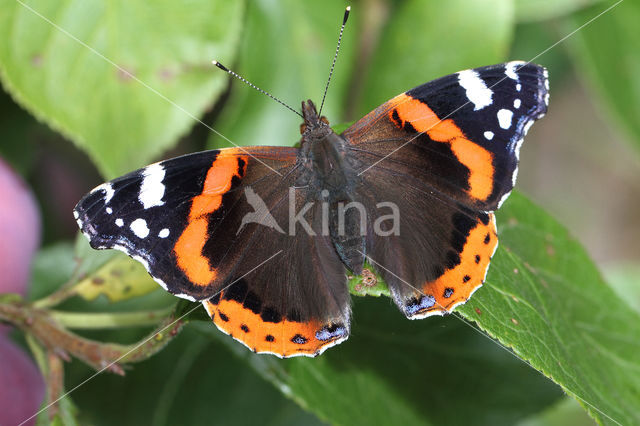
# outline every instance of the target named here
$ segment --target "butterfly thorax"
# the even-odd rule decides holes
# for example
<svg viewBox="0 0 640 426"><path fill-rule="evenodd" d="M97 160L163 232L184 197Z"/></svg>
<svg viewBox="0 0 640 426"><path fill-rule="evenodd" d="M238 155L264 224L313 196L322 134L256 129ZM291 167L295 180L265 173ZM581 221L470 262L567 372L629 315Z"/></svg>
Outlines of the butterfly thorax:
<svg viewBox="0 0 640 426"><path fill-rule="evenodd" d="M356 208L344 209L356 201L354 196L358 178L346 148L346 140L331 129L326 117L318 117L314 104L309 100L302 103L304 122L301 127L302 138L299 161L307 171L301 175L300 186L307 188L308 197L315 201L328 204L328 223L332 241L337 253L346 266L357 274L361 271L364 262L365 234L367 229L361 229L360 213Z"/></svg>
<svg viewBox="0 0 640 426"><path fill-rule="evenodd" d="M356 180L356 175L351 164L347 157L347 152L344 139L332 130L327 119L323 116L319 117L312 101L308 100L302 104L304 122L301 127L302 138L301 142L300 159L308 171L304 176L304 185L309 188L317 200L327 200L331 202L342 201L351 201L351 193Z"/></svg>

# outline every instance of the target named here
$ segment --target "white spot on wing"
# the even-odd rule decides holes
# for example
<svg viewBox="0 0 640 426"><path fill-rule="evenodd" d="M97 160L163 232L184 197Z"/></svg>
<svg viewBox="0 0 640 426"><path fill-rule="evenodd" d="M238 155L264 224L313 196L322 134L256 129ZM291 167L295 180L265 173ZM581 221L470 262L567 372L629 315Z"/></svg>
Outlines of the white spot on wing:
<svg viewBox="0 0 640 426"><path fill-rule="evenodd" d="M459 84L466 90L466 95L470 102L471 102L475 105L474 110L479 110L492 104L492 97L493 93L479 76L477 72L472 70L466 70L458 73Z"/></svg>
<svg viewBox="0 0 640 426"><path fill-rule="evenodd" d="M105 204L108 204L112 198L115 192L111 184L109 183L103 183L95 188L91 191L92 193L98 191L104 191L105 193L104 200Z"/></svg>
<svg viewBox="0 0 640 426"><path fill-rule="evenodd" d="M146 221L143 219L139 218L137 219L136 219L131 223L130 228L134 233L136 236L142 239L147 237L149 233L149 229L148 229Z"/></svg>
<svg viewBox="0 0 640 426"><path fill-rule="evenodd" d="M490 131L485 131L484 133L484 137L488 140L492 140L494 136L494 133Z"/></svg>
<svg viewBox="0 0 640 426"><path fill-rule="evenodd" d="M521 105L521 100L517 98L518 99L515 99L513 104L515 109L519 109Z"/></svg>
<svg viewBox="0 0 640 426"><path fill-rule="evenodd" d="M517 84L516 85L516 89L519 93L521 90L521 84L519 83Z"/></svg>
<svg viewBox="0 0 640 426"><path fill-rule="evenodd" d="M125 224L124 223L123 219L119 218L118 217L115 221L116 226L121 227Z"/></svg>
<svg viewBox="0 0 640 426"><path fill-rule="evenodd" d="M506 109L502 109L498 111L497 116L499 123L500 127L504 129L509 129L511 126L512 122L513 112L510 110Z"/></svg>
<svg viewBox="0 0 640 426"><path fill-rule="evenodd" d="M163 182L165 175L165 170L159 162L146 167L143 171L143 177L138 198L145 209L155 206L160 206L164 204L162 198L165 192L165 186Z"/></svg>
<svg viewBox="0 0 640 426"><path fill-rule="evenodd" d="M162 238L166 238L168 237L170 233L169 229L165 228L158 233L158 237Z"/></svg>
<svg viewBox="0 0 640 426"><path fill-rule="evenodd" d="M79 218L79 214L75 209L73 212L74 219L78 220Z"/></svg>
<svg viewBox="0 0 640 426"><path fill-rule="evenodd" d="M514 61L507 63L505 66L505 75L510 78L516 81L520 81L516 71L516 68L524 63L520 61Z"/></svg>
<svg viewBox="0 0 640 426"><path fill-rule="evenodd" d="M113 212L112 208L110 207L108 207L105 209L107 214L112 214Z"/></svg>

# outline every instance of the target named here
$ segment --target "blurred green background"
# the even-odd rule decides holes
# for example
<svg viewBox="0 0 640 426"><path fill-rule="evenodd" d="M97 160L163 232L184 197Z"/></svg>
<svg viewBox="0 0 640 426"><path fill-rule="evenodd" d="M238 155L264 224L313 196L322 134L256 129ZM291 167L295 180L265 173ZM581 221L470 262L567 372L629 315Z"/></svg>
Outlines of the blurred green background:
<svg viewBox="0 0 640 426"><path fill-rule="evenodd" d="M299 138L299 117L210 65L214 58L296 108L302 99L320 101L346 1L298 2L291 0L152 2L61 0L20 1L0 0L0 75L4 90L0 95L0 154L25 178L36 194L43 220L42 250L35 264L32 293L43 295L64 281L77 228L70 211L84 193L103 181L154 161L184 153L231 145L293 145ZM437 77L464 69L516 59L533 61L550 69L551 98L548 115L532 128L522 149L518 189L557 219L583 245L620 297L640 311L640 79L640 3L634 0L615 2L592 0L519 0L429 1L355 0L324 111L333 125L351 122L392 96ZM564 396L555 384L458 321L446 319L434 324L407 324L394 312L406 336L423 335L430 343L421 361L456 374L434 374L435 382L424 376L374 378L392 384L393 394L366 385L352 387L361 393L341 402L346 406L313 406L323 401L322 390L294 391L268 383L284 383L278 376L292 372L269 360L252 358L238 345L215 337L217 330L206 322L189 328L156 357L135 367L123 378L103 374L72 394L81 424L295 424L346 423L359 418L385 423L390 405L398 422L433 424L500 424L549 425L594 424L577 402ZM355 317L385 317L389 300L357 300ZM96 332L90 337L132 342L147 330ZM68 389L92 373L75 360L66 371ZM160 306L168 300L162 296L117 308ZM362 374L389 366L367 362L368 353L360 353ZM556 43L613 5L611 9L562 42ZM113 309L106 300L97 300L90 309ZM412 369L389 368L389 377ZM86 303L72 302L67 309L86 308ZM388 363L404 363L408 360L388 357ZM356 367L337 364L336 371ZM416 392L426 387L424 399ZM307 368L296 360L295 369Z"/></svg>

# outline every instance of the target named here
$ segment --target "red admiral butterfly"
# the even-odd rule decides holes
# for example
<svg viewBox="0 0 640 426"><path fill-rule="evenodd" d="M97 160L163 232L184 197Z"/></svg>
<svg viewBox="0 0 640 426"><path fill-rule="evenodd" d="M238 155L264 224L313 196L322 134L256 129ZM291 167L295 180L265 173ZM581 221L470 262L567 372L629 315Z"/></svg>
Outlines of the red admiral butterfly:
<svg viewBox="0 0 640 426"><path fill-rule="evenodd" d="M79 202L73 214L94 249L118 248L145 265L151 276L166 290L182 298L202 302L217 327L259 353L271 353L281 357L316 354L348 338L350 327L350 298L346 281L347 271L359 275L367 258L387 283L397 307L410 319L446 314L467 300L482 284L498 243L494 213L515 185L520 146L529 127L546 112L549 97L547 71L540 66L519 61L462 71L424 84L383 103L338 136L310 100L303 102L300 148L264 147L231 148L202 152L162 161L98 186ZM382 203L397 214L387 220L372 220ZM294 211L293 224L282 226Z"/></svg>

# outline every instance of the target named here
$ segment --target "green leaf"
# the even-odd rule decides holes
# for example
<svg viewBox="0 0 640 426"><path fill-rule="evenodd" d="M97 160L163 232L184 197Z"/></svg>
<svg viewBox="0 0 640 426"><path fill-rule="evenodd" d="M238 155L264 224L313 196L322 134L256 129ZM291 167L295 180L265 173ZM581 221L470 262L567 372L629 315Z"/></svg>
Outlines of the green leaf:
<svg viewBox="0 0 640 426"><path fill-rule="evenodd" d="M31 283L29 287L28 299L32 301L42 298L52 293L70 279L76 266L73 255L73 244L66 242L62 242L41 249L37 252L33 262L32 269Z"/></svg>
<svg viewBox="0 0 640 426"><path fill-rule="evenodd" d="M238 64L233 64L233 58L221 56L220 61L259 87L271 93L299 111L301 101L311 98L319 109L346 4L341 0L334 0L319 2L280 1L275 8L272 1L258 0L249 3L247 10L247 23ZM234 79L230 98L214 127L240 146L258 145L291 146L300 139L299 127L301 118L248 86ZM358 34L358 21L363 8L353 8L343 39L341 49L322 113L335 123L340 122L342 95L348 86L354 49ZM208 146L216 148L232 145L227 141L212 133Z"/></svg>
<svg viewBox="0 0 640 426"><path fill-rule="evenodd" d="M90 0L61 0L18 2L11 0L0 0L0 77L5 87L20 104L41 120L71 139L89 154L106 177L112 177L143 165L168 148L196 122L192 116L199 117L224 88L226 79L224 74L215 70L210 61L218 56L233 59L240 33L244 2L197 0L186 2L141 2Z"/></svg>
<svg viewBox="0 0 640 426"><path fill-rule="evenodd" d="M240 356L244 358L264 377L273 382L275 386L302 406L331 424L426 424L449 425L469 424L480 425L511 424L548 406L561 396L560 389L457 316L438 317L423 321L408 321L387 298L354 298L354 317L350 339L316 358L296 358L284 360L252 353L228 337L211 328L198 327L223 340Z"/></svg>
<svg viewBox="0 0 640 426"><path fill-rule="evenodd" d="M574 399L569 397L565 397L551 407L532 417L517 423L517 426L579 426L596 425L595 421L589 417L580 404Z"/></svg>
<svg viewBox="0 0 640 426"><path fill-rule="evenodd" d="M310 414L306 413L258 376L222 344L198 333L188 326L164 350L149 360L137 364L127 372L124 378L113 375L101 374L75 391L73 396L80 411L80 423L96 425L133 425L152 424L156 426L212 424L233 425L261 424L268 425L298 425L303 424L313 426L321 424ZM68 367L67 383L79 383L92 373L83 366L75 362ZM211 323L206 326L215 328Z"/></svg>
<svg viewBox="0 0 640 426"><path fill-rule="evenodd" d="M637 355L640 351L640 315L618 297L605 282L585 251L553 218L522 196L515 193L497 214L500 247L495 256L485 286L479 291L459 310L466 318L477 322L480 327L516 353L520 357L560 385L566 393L576 398L597 421L607 424L636 424L640 422L640 359Z"/></svg>
<svg viewBox="0 0 640 426"><path fill-rule="evenodd" d="M630 306L640 313L640 265L633 263L620 263L605 266L603 272L607 280L611 285L614 290L622 300L626 301Z"/></svg>
<svg viewBox="0 0 640 426"><path fill-rule="evenodd" d="M521 22L526 22L547 20L564 16L597 3L601 3L603 0L515 0L516 13L516 19Z"/></svg>
<svg viewBox="0 0 640 426"><path fill-rule="evenodd" d="M468 68L496 63L505 59L513 31L513 5L511 0L484 0L471 2L463 0L425 2L418 0L409 0L401 3L392 13L368 69L359 111L361 115L396 95L433 79Z"/></svg>
<svg viewBox="0 0 640 426"><path fill-rule="evenodd" d="M640 56L637 49L640 44L640 33L636 24L640 21L640 2L624 1L579 31L569 39L567 45L577 65L576 70L584 76L595 93L603 100L603 104L610 112L609 116L613 122L619 124L629 137L629 141L636 149L640 149L640 87L637 80L640 73ZM586 10L567 19L565 27L567 30L577 28L596 16L613 4L609 2Z"/></svg>
<svg viewBox="0 0 640 426"><path fill-rule="evenodd" d="M89 276L74 286L74 293L82 297L87 300L95 300L99 295L104 295L112 302L116 302L142 296L158 289L159 287L157 283L153 281L145 269L140 263L132 261L129 257L123 256L118 256Z"/></svg>

